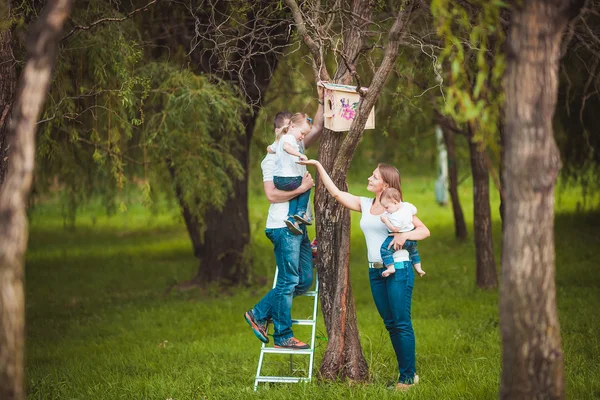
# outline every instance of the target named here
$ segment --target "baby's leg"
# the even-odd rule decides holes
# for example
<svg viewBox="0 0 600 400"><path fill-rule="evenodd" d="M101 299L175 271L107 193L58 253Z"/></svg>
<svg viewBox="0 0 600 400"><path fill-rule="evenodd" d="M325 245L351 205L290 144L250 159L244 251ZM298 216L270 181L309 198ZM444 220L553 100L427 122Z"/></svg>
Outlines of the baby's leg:
<svg viewBox="0 0 600 400"><path fill-rule="evenodd" d="M394 251L393 247L390 249L388 249L389 244L393 241L393 236L388 236L384 241L380 249L380 255L381 255L384 266L387 268L394 265L393 255Z"/></svg>
<svg viewBox="0 0 600 400"><path fill-rule="evenodd" d="M404 245L403 248L407 250L409 254L410 259L414 269L420 277L425 276L426 272L422 270L420 257L417 246L417 241L407 240Z"/></svg>

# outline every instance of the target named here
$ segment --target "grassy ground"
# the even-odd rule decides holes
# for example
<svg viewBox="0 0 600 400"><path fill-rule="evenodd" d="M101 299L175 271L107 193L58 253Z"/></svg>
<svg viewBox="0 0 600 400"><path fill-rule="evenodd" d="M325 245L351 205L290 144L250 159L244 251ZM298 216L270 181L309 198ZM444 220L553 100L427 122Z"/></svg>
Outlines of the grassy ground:
<svg viewBox="0 0 600 400"><path fill-rule="evenodd" d="M474 286L474 250L471 241L459 244L454 240L451 210L434 204L431 182L419 179L403 181L406 198L418 206L420 216L433 234L419 246L427 276L416 282L413 305L413 321L417 339L417 367L422 383L408 393L399 394L387 391L384 384L396 376L395 360L389 339L373 304L368 285L364 239L358 227L359 214L353 214L352 251L352 280L363 350L372 374L369 384L324 383L263 386L258 395L251 391L260 347L242 316L269 288L274 266L273 252L263 233L267 204L260 195L252 195L250 207L255 265L254 281L263 283L227 291L219 288L164 294L170 284L190 278L197 267L185 229L175 211L153 215L139 206L130 206L128 213L106 218L98 207L89 207L80 214L76 231L65 230L59 208L51 203L38 207L32 215L30 244L26 264L27 337L26 360L28 397L34 399L239 399L358 398L483 399L497 398L502 359L498 325L497 292L482 292ZM576 213L578 194L564 193L557 203L557 294L566 365L567 396L571 399L600 398L600 309L599 232L600 215ZM267 373L289 374L289 357L273 355L266 362ZM327 346L322 319L318 327L316 369ZM471 214L470 189L467 183L460 188L465 214ZM307 298L295 300L294 315L304 317L310 305ZM495 246L499 261L500 243L499 216L494 213ZM306 370L305 357L295 356L293 373L300 374ZM356 193L366 193L362 181L350 188ZM308 330L296 329L298 338L308 340ZM491 209L497 210L497 198Z"/></svg>

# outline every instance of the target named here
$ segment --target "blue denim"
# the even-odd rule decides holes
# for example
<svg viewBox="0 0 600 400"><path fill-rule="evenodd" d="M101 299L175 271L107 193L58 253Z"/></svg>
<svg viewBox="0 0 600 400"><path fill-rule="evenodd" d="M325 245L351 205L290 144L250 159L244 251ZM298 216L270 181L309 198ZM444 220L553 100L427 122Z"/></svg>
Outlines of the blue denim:
<svg viewBox="0 0 600 400"><path fill-rule="evenodd" d="M388 236L380 248L380 252L384 266L388 266L394 264L393 254L395 251L393 247L389 249L387 248L393 239L393 236ZM410 240L406 240L402 248L408 251L411 262L413 265L421 262L420 257L417 246L417 241Z"/></svg>
<svg viewBox="0 0 600 400"><path fill-rule="evenodd" d="M383 278L382 273L386 268L369 268L369 275L372 294L377 309L384 322L385 326L389 333L398 362L399 376L398 381L407 384L413 383L416 371L415 338L411 320L411 311L412 293L414 285L414 273L410 262L395 262L396 273Z"/></svg>
<svg viewBox="0 0 600 400"><path fill-rule="evenodd" d="M253 311L257 322L262 323L272 317L274 325L274 342L278 345L290 338L293 337L291 311L293 297L307 292L312 285L313 277L312 251L305 226L301 225L303 235L293 235L288 228L266 229L266 236L273 242L276 262L279 270L275 287L271 290L254 306Z"/></svg>
<svg viewBox="0 0 600 400"><path fill-rule="evenodd" d="M295 215L300 215L306 212L310 198L311 188L303 193L294 198L289 200L288 217L292 217ZM275 176L273 179L274 184L277 189L285 191L291 191L297 189L302 183L302 176L292 177L281 177Z"/></svg>

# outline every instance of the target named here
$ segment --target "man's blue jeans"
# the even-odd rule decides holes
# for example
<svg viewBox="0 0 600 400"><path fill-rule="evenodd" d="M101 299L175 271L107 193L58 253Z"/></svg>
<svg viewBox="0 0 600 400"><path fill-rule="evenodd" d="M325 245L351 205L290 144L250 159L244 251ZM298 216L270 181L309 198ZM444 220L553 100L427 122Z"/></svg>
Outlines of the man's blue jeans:
<svg viewBox="0 0 600 400"><path fill-rule="evenodd" d="M386 268L369 268L369 274L371 289L375 304L380 315L384 321L385 326L389 333L398 362L399 374L399 382L408 384L413 383L416 370L415 345L415 338L411 320L411 311L412 293L414 285L414 271L409 261L399 263L395 263L396 273L383 278L382 273Z"/></svg>
<svg viewBox="0 0 600 400"><path fill-rule="evenodd" d="M288 228L266 229L265 233L274 245L274 250L278 271L276 286L271 290L254 306L253 310L256 320L261 323L272 317L274 325L274 344L280 344L293 336L292 327L291 310L293 297L305 293L312 286L313 276L312 251L305 226L301 225L303 235L294 235Z"/></svg>
<svg viewBox="0 0 600 400"><path fill-rule="evenodd" d="M310 189L296 197L289 200L288 217L292 217L295 215L299 215L306 213L310 199L311 190ZM292 191L300 187L303 178L302 176L292 177L281 177L275 176L273 179L274 184L277 189L285 191Z"/></svg>

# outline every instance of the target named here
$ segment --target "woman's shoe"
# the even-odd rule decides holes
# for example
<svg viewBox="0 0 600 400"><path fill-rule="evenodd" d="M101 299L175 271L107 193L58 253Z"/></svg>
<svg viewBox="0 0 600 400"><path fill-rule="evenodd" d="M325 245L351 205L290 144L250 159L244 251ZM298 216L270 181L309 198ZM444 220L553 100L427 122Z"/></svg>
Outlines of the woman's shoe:
<svg viewBox="0 0 600 400"><path fill-rule="evenodd" d="M308 216L306 213L301 213L293 216L295 220L296 220L307 225L312 225L312 220Z"/></svg>
<svg viewBox="0 0 600 400"><path fill-rule="evenodd" d="M293 219L290 218L285 220L284 221L286 225L290 230L293 234L297 235L301 235L302 233L302 231L299 226L298 223L293 220Z"/></svg>

